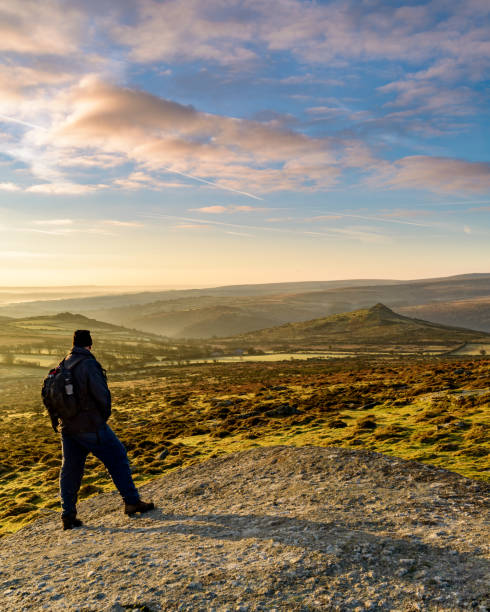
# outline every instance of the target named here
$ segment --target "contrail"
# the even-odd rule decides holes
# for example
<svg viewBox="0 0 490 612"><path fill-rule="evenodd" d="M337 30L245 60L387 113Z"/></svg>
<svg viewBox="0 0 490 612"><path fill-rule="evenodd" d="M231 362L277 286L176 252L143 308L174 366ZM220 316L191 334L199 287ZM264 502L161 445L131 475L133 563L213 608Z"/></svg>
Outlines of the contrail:
<svg viewBox="0 0 490 612"><path fill-rule="evenodd" d="M297 233L308 235L312 233L296 229L269 227L259 226L216 221L209 219L201 219L189 217L184 217L159 213L155 213L151 214L143 214L140 216L144 218L165 219L172 219L180 221L198 223L204 225L209 225L222 226L232 228L248 229L269 232L292 234L299 234ZM328 232L316 233L316 235L335 237L338 234L333 230L329 234Z"/></svg>
<svg viewBox="0 0 490 612"><path fill-rule="evenodd" d="M325 214L316 216L315 219L321 219L322 216L328 217L331 216L335 216L349 218L354 218L358 219L380 221L384 222L391 223L424 227L434 227L434 224L427 224L389 218L376 216L368 216L338 212L322 211Z"/></svg>
<svg viewBox="0 0 490 612"><path fill-rule="evenodd" d="M221 189L244 195L251 198L258 200L263 201L263 199L253 194L228 187L219 184L202 178L197 176L175 170L168 168L164 168L166 171L187 177Z"/></svg>
<svg viewBox="0 0 490 612"><path fill-rule="evenodd" d="M224 186L212 181L207 180L197 176L168 168L162 168L166 171L199 181L214 187L246 196L263 202L263 198L247 192ZM48 131L48 128L2 114L0 114L0 121L6 121L45 131Z"/></svg>
<svg viewBox="0 0 490 612"><path fill-rule="evenodd" d="M16 123L22 125L29 127L46 131L48 131L47 128L28 122L12 117L6 115L0 114L0 120Z"/></svg>

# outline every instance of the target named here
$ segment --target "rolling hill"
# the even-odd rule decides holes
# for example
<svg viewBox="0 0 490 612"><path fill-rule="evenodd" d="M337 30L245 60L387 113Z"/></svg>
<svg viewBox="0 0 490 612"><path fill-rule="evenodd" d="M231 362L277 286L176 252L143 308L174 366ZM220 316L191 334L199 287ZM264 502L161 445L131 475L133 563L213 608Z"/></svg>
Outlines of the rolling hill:
<svg viewBox="0 0 490 612"><path fill-rule="evenodd" d="M87 313L110 309L144 305L156 302L172 302L176 300L188 300L192 303L197 298L212 297L216 299L224 298L255 297L280 294L292 294L308 291L317 291L347 287L397 284L401 281L381 279L348 279L348 280L291 282L223 286L195 289L178 289L153 291L123 290L116 292L115 288L107 289L105 294L96 293L82 296L74 294L71 287L52 289L37 292L41 298L26 301L27 291L13 291L8 288L0 289L0 313L15 317L54 314L64 311Z"/></svg>
<svg viewBox="0 0 490 612"><path fill-rule="evenodd" d="M171 349L164 338L145 332L138 331L99 321L78 314L62 313L56 315L10 319L0 318L0 376L39 375L36 369L53 367L69 350L72 345L73 333L75 329L90 329L94 343L94 354L103 361L105 366L109 368L141 362L153 361L159 356L171 354Z"/></svg>
<svg viewBox="0 0 490 612"><path fill-rule="evenodd" d="M71 299L41 301L11 305L0 309L0 314L20 317L64 311L78 312L101 321L175 338L199 338L226 337L292 322L307 321L318 317L363 309L380 302L409 316L413 315L434 322L490 331L490 274L470 274L460 276L412 281L355 280L232 286L201 289L130 293Z"/></svg>
<svg viewBox="0 0 490 612"><path fill-rule="evenodd" d="M40 341L49 343L53 341L72 342L73 332L76 329L91 329L96 339L98 333L102 337L118 341L126 340L133 341L137 340L142 341L145 334L106 322L102 322L82 315L66 312L55 315L17 318L0 317L0 345L4 343L6 338L16 338L19 344L26 344Z"/></svg>
<svg viewBox="0 0 490 612"><path fill-rule="evenodd" d="M490 295L486 296L457 300L436 302L414 306L410 306L399 308L400 313L410 316L421 318L446 325L453 325L466 327L477 330L490 331Z"/></svg>
<svg viewBox="0 0 490 612"><path fill-rule="evenodd" d="M486 299L490 294L490 275L469 275L464 277L384 284L368 284L353 286L337 286L326 289L264 294L246 295L244 287L241 295L220 292L209 291L186 296L177 291L172 300L159 300L147 304L91 311L92 315L99 319L176 338L183 337L205 338L234 335L291 322L307 321L317 317L368 308L379 301L398 310L403 307L422 306L432 307L434 316L437 311L438 304L453 300ZM461 306L454 310L454 317L450 324L490 331L490 325L483 316L479 325L467 325L468 316ZM297 284L289 286L290 291L299 288ZM423 318L444 323L428 316ZM262 286L270 290L273 286Z"/></svg>
<svg viewBox="0 0 490 612"><path fill-rule="evenodd" d="M464 342L490 341L490 334L456 327L452 327L417 319L410 318L396 313L381 303L370 308L325 317L304 322L292 323L240 335L225 341L234 344L240 342L245 345L252 344L269 348L279 345L286 345L297 348L307 348L323 346L347 347L366 346L427 346L454 347Z"/></svg>

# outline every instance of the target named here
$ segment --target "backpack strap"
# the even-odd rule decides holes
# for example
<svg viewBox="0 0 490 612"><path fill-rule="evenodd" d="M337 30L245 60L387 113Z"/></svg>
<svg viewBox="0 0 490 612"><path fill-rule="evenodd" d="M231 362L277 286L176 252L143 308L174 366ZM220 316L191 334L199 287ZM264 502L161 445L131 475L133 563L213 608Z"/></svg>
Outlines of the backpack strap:
<svg viewBox="0 0 490 612"><path fill-rule="evenodd" d="M65 358L61 361L59 365L66 369L71 371L73 369L82 361L91 357L83 355L72 361L70 366L65 365L65 362L66 358Z"/></svg>

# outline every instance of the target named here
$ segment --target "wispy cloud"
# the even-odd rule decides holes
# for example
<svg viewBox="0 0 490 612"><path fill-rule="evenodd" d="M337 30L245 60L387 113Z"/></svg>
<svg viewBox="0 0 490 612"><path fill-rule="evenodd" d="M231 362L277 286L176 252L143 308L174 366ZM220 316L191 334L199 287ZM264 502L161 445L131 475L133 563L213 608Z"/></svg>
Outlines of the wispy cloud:
<svg viewBox="0 0 490 612"><path fill-rule="evenodd" d="M17 191L21 190L20 186L12 182L1 182L0 185L0 191L14 192Z"/></svg>
<svg viewBox="0 0 490 612"><path fill-rule="evenodd" d="M156 190L180 188L189 186L185 182L171 181L163 180L146 172L140 171L133 171L126 177L116 179L112 182L112 186L126 190L133 191L145 189Z"/></svg>
<svg viewBox="0 0 490 612"><path fill-rule="evenodd" d="M249 233L232 231L226 231L225 233L230 235L244 237L253 237L253 235Z"/></svg>
<svg viewBox="0 0 490 612"><path fill-rule="evenodd" d="M308 221L318 221L345 218L351 218L372 221L378 221L386 223L390 223L423 227L433 227L432 224L421 223L391 218L384 216L351 214L349 213L331 213L329 214L324 214L309 218Z"/></svg>
<svg viewBox="0 0 490 612"><path fill-rule="evenodd" d="M31 122L27 121L14 117L8 116L0 113L0 122L6 122L15 123L27 127L47 131L46 127L35 124Z"/></svg>
<svg viewBox="0 0 490 612"><path fill-rule="evenodd" d="M266 208L262 208L249 206L245 205L229 205L225 206L221 205L214 205L210 206L207 206L196 208L189 209L190 211L206 213L207 214L238 213L241 212L255 212L267 210Z"/></svg>
<svg viewBox="0 0 490 612"><path fill-rule="evenodd" d="M209 225L207 225L203 223L180 223L173 226L176 229L200 229L198 230L205 229L212 227Z"/></svg>
<svg viewBox="0 0 490 612"><path fill-rule="evenodd" d="M40 252L31 251L13 250L4 250L0 252L0 258L11 259L25 259L40 258L49 257L50 255L46 253Z"/></svg>
<svg viewBox="0 0 490 612"><path fill-rule="evenodd" d="M468 209L468 212L490 212L490 206L485 206L481 207L475 207Z"/></svg>
<svg viewBox="0 0 490 612"><path fill-rule="evenodd" d="M116 227L129 228L139 228L144 227L144 224L140 222L134 221L109 220L104 220L101 222L107 225L111 225Z"/></svg>
<svg viewBox="0 0 490 612"><path fill-rule="evenodd" d="M236 228L239 230L256 230L267 233L277 233L336 238L343 237L362 242L369 242L386 243L391 242L391 238L377 230L359 227L341 228L337 228L329 227L328 229L320 231L315 231L298 228L284 228L233 223L220 221L208 220L204 221L197 218L180 217L178 216L154 213L146 216L155 219L174 219L182 222L207 226L215 226L219 228Z"/></svg>
<svg viewBox="0 0 490 612"><path fill-rule="evenodd" d="M36 225L59 226L73 225L74 222L73 219L46 219L42 220L35 220L31 222Z"/></svg>
<svg viewBox="0 0 490 612"><path fill-rule="evenodd" d="M423 156L411 156L400 159L390 166L385 168L382 176L374 177L374 181L379 180L387 186L400 189L407 188L423 188L435 191L451 193L478 192L482 193L490 191L490 162L471 162L459 159Z"/></svg>
<svg viewBox="0 0 490 612"><path fill-rule="evenodd" d="M91 193L108 187L106 185L98 184L97 185L76 183L60 182L54 183L44 183L31 186L25 189L26 192L39 194L60 195L79 195Z"/></svg>
<svg viewBox="0 0 490 612"><path fill-rule="evenodd" d="M76 234L112 235L115 234L106 229L98 227L54 227L52 228L39 229L33 228L24 228L19 231L56 236L66 236Z"/></svg>

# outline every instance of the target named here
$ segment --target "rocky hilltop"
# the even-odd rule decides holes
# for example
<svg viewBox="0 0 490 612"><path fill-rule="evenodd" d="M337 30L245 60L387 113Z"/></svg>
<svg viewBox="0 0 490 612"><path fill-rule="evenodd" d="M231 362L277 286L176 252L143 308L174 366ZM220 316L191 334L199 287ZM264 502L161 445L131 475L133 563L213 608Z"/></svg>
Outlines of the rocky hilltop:
<svg viewBox="0 0 490 612"><path fill-rule="evenodd" d="M370 308L342 313L308 321L290 323L241 335L222 341L236 343L238 339L244 344L257 344L270 348L279 343L288 343L290 347L309 349L313 346L344 346L348 345L369 346L376 345L385 347L397 345L416 345L420 347L427 345L453 345L459 342L479 341L485 342L490 340L489 333L448 326L403 316L393 311L383 304L378 303Z"/></svg>
<svg viewBox="0 0 490 612"><path fill-rule="evenodd" d="M144 495L156 502L159 508L139 518L124 517L118 495L110 492L82 502L78 511L86 526L72 531L61 532L58 514L53 513L0 541L0 610L41 610L119 611L128 610L276 611L289 610L488 610L488 579L490 571L488 552L489 533L485 523L489 486L440 469L371 452L328 447L268 447L230 455L176 471L141 488Z"/></svg>

